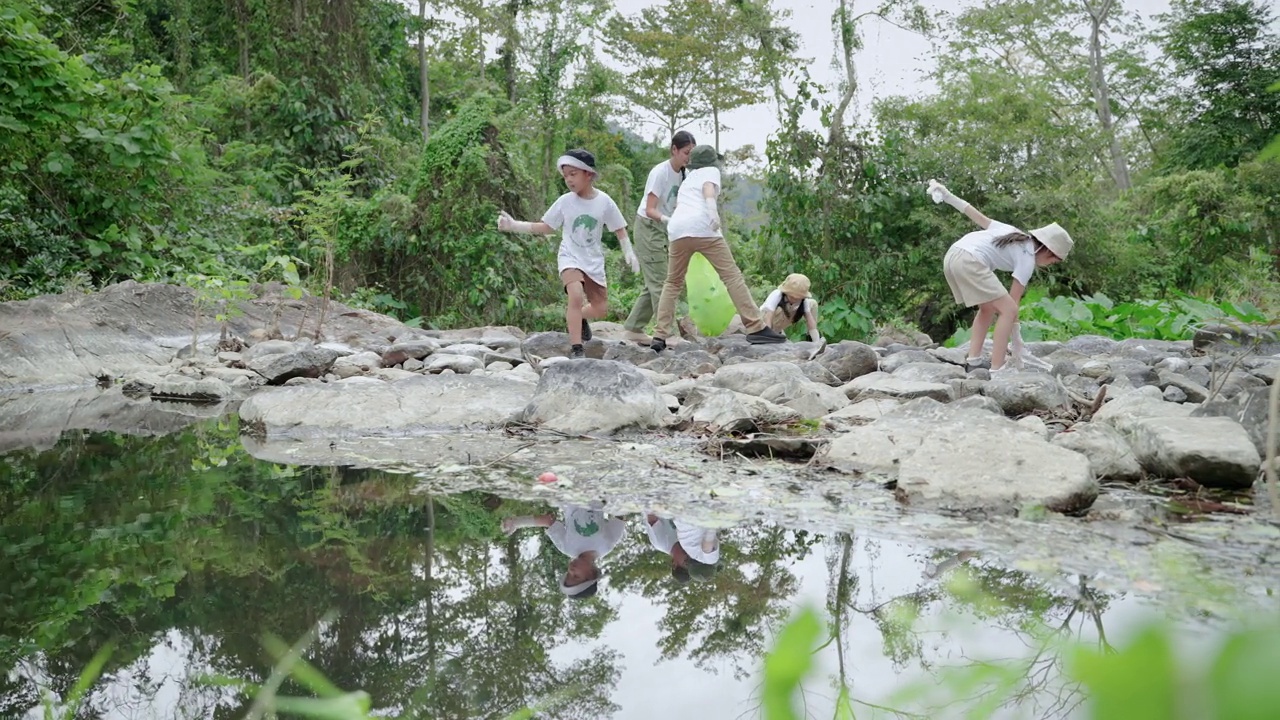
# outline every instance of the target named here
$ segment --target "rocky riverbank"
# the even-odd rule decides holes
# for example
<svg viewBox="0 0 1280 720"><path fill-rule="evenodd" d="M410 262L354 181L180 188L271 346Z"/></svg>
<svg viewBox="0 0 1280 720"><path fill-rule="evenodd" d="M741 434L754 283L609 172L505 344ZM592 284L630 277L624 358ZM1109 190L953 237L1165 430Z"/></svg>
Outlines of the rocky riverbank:
<svg viewBox="0 0 1280 720"><path fill-rule="evenodd" d="M291 300L260 287L259 299L241 304L222 328L206 321L191 349L194 294L180 287L124 283L94 294L0 305L0 440L11 446L49 441L62 428L112 429L145 406L165 410L176 423L238 409L244 428L260 440L424 437L438 433L498 429L534 432L541 438L677 435L715 443L719 452L798 459L820 479L880 485L903 505L945 511L1012 514L1038 508L1078 515L1094 504L1104 484L1162 477L1198 487L1247 490L1261 477L1268 389L1280 370L1272 335L1205 329L1195 341L1165 342L1084 337L1029 346L1052 370L996 376L963 367L963 352L912 338L915 344L842 342L821 348L806 342L754 347L739 337L690 339L661 354L621 340L621 327L599 322L585 360L569 361L567 336L560 332L526 333L510 326L427 332L374 313L333 305L321 333L310 330L321 313L317 299ZM36 389L97 384L71 404Z"/></svg>

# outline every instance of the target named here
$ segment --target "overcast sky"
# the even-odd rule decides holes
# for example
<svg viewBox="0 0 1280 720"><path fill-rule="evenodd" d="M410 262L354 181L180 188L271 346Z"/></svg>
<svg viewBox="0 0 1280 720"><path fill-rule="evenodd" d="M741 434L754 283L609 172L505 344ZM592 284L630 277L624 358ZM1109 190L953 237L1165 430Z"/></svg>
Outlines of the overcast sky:
<svg viewBox="0 0 1280 720"><path fill-rule="evenodd" d="M922 77L933 63L933 52L929 39L868 17L860 26L865 46L856 58L859 80L858 111L865 112L876 98L894 95L917 95L931 91L931 85ZM799 33L802 45L800 55L810 59L809 72L813 79L829 88L833 100L840 75L832 66L835 48L830 18L838 4L835 0L774 0L773 7L791 10L790 25ZM777 129L774 109L771 103L742 109L723 115L723 122L732 128L721 133L721 150L728 150L752 143L763 154L766 138ZM1168 10L1168 0L1123 0L1124 7L1147 18ZM953 12L977 4L972 0L922 0L922 4L934 11L946 10ZM650 0L616 0L614 4L619 13L630 14L661 3ZM712 141L710 121L690 127L700 141ZM851 4L855 13L864 12L879 3L857 0ZM659 132L653 125L634 129L651 140ZM809 112L808 122L815 128L818 124L817 113Z"/></svg>

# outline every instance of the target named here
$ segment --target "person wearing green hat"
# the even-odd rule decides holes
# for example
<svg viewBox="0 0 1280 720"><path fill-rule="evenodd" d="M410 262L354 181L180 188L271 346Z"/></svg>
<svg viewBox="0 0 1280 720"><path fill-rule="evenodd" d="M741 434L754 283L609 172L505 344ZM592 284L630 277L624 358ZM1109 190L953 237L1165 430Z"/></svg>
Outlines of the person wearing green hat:
<svg viewBox="0 0 1280 720"><path fill-rule="evenodd" d="M748 342L755 344L786 342L785 336L768 327L753 300L744 278L722 233L717 201L721 186L721 171L720 156L711 145L698 145L691 151L687 174L677 194L676 207L667 225L670 242L667 276L663 286L651 348L660 353L666 349L666 341L673 333L676 300L684 287L689 263L694 253L701 253L721 279L742 321Z"/></svg>

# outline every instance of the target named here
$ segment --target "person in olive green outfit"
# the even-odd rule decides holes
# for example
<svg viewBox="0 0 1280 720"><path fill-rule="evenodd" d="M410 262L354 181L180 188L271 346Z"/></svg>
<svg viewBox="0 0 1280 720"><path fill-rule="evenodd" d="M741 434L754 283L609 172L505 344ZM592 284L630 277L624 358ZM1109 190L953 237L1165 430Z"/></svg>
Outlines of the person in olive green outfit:
<svg viewBox="0 0 1280 720"><path fill-rule="evenodd" d="M655 315L668 269L668 236L666 225L675 208L677 195L695 140L688 131L679 131L673 136L670 146L670 159L657 164L649 173L641 203L637 211L634 251L639 260L644 287L624 324L624 339L645 345L650 344L651 338L644 333L645 326Z"/></svg>

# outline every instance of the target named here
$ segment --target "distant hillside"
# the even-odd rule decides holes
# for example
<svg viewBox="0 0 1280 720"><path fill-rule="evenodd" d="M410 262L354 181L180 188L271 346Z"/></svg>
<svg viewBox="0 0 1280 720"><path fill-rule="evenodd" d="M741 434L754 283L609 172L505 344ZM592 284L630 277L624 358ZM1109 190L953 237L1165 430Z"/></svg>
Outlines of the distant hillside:
<svg viewBox="0 0 1280 720"><path fill-rule="evenodd" d="M763 198L765 187L762 181L754 176L737 174L730 174L726 176L725 203L728 212L741 219L747 227L754 230L763 226L769 220L758 207Z"/></svg>

